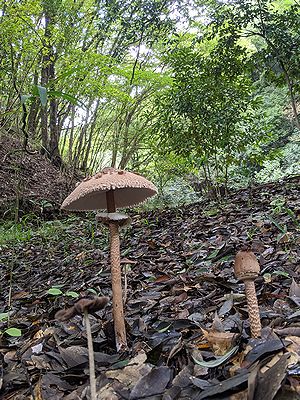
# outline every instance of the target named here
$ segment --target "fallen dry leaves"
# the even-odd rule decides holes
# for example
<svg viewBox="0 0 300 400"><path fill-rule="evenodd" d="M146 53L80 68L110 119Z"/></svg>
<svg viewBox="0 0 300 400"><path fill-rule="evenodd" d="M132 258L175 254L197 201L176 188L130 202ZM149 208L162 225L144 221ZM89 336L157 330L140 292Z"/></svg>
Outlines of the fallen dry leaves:
<svg viewBox="0 0 300 400"><path fill-rule="evenodd" d="M299 212L300 208L299 177L281 183L254 187L251 203L248 190L235 191L225 203L207 206L201 203L180 208L132 215L133 225L122 233L122 264L126 278L126 320L131 352L117 355L115 348L110 304L103 310L93 312L90 317L95 355L98 397L104 400L122 399L177 400L197 399L266 400L297 399L300 395L300 359ZM110 276L106 233L96 229L93 219L71 220L63 235L52 239L36 236L13 247L7 246L2 249L1 260L2 275L0 301L2 311L9 313L9 323L4 318L0 323L2 332L9 326L21 329L21 337L11 337L3 332L0 338L0 352L1 364L0 385L3 399L48 399L63 400L89 399L88 358L85 329L81 315L74 315L70 321L60 322L53 317L58 310L70 307L75 303L74 293L81 298L97 295L110 296ZM261 274L256 283L263 331L260 339L250 339L247 310L243 287L234 276L232 266L235 253L243 247L251 247L260 261ZM278 196L285 197L285 208L276 213L271 203ZM48 289L59 285L62 294L55 296L48 293Z"/></svg>

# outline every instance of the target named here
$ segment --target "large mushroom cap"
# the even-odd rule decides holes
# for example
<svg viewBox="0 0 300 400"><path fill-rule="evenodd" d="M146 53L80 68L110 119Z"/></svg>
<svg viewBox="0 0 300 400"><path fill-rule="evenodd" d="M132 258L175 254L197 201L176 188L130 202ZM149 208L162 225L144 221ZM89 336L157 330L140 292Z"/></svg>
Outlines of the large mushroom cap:
<svg viewBox="0 0 300 400"><path fill-rule="evenodd" d="M249 279L254 279L259 275L260 271L260 266L258 262L256 257L252 251L239 251L236 255L235 261L234 264L234 269L236 277L240 280Z"/></svg>
<svg viewBox="0 0 300 400"><path fill-rule="evenodd" d="M105 168L104 170L89 178L85 178L64 201L61 207L63 209L76 211L93 210L106 210L107 208L106 192L113 190L114 196L114 200L116 208L123 208L135 205L144 202L147 198L157 194L157 189L154 184L149 181L145 178L141 176L131 172L109 168Z"/></svg>

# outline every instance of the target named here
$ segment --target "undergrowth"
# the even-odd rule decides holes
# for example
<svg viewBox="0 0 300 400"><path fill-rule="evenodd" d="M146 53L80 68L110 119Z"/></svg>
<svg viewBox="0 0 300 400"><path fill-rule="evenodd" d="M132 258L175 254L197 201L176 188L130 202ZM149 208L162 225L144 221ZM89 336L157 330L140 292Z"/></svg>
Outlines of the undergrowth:
<svg viewBox="0 0 300 400"><path fill-rule="evenodd" d="M79 218L75 217L68 218L61 220L43 221L33 214L25 215L17 224L13 221L3 221L0 226L0 246L19 244L24 243L36 238L43 240L50 240L57 241L63 236L67 236L70 229L78 224Z"/></svg>

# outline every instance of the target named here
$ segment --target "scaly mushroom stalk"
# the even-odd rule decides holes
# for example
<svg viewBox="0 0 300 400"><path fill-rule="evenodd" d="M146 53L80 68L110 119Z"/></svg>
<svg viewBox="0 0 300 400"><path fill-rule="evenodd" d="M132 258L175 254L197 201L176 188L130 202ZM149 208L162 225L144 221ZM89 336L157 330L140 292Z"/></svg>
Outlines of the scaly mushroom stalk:
<svg viewBox="0 0 300 400"><path fill-rule="evenodd" d="M120 257L119 228L127 224L130 219L125 215L115 213L116 208L123 208L133 206L143 202L149 197L154 196L157 192L157 188L149 181L145 178L137 174L109 167L104 169L92 177L88 177L84 179L64 201L61 208L67 210L107 210L107 213L103 213L98 217L103 223L109 226L110 234L111 252L111 270L113 301L113 315L116 339L116 344L118 351L127 348L124 314L122 296Z"/></svg>
<svg viewBox="0 0 300 400"><path fill-rule="evenodd" d="M118 351L127 349L126 329L125 327L124 312L122 290L121 268L120 261L120 250L119 227L118 221L109 223L110 239L110 247L111 269L111 276L113 299L113 316L115 335L116 347ZM115 213L116 210L113 190L109 190L106 194L107 208L108 213Z"/></svg>
<svg viewBox="0 0 300 400"><path fill-rule="evenodd" d="M253 338L257 338L261 336L261 326L259 310L254 281L257 277L259 273L260 269L258 262L253 252L249 251L239 251L236 256L235 260L234 267L235 274L238 279L243 281L245 285L245 291L249 318L251 335Z"/></svg>
<svg viewBox="0 0 300 400"><path fill-rule="evenodd" d="M255 285L253 280L249 280L248 279L244 280L245 287L245 291L247 302L248 311L250 326L251 334L253 338L257 338L261 336L261 326L259 310L258 301L257 299Z"/></svg>
<svg viewBox="0 0 300 400"><path fill-rule="evenodd" d="M120 260L120 251L119 228L118 223L109 223L110 237L111 242L110 246L111 268L111 276L113 299L112 298L113 308L113 317L115 334L115 338L117 351L127 349L127 345L125 324L122 291L121 271Z"/></svg>

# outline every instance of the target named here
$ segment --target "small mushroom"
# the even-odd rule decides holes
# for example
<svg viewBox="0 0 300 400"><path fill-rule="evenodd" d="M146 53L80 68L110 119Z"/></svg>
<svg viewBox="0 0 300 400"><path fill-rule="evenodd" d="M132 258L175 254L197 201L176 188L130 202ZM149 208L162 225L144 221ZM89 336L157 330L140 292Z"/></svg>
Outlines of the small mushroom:
<svg viewBox="0 0 300 400"><path fill-rule="evenodd" d="M67 210L79 211L94 210L106 210L108 213L102 213L97 216L98 220L109 226L110 236L111 279L112 281L113 313L116 347L118 351L127 349L127 345L122 294L120 255L119 228L127 224L130 220L127 215L116 213L116 208L123 208L133 206L145 201L147 198L156 194L157 190L153 183L141 176L134 173L113 168L106 168L92 177L84 179L64 201L61 208Z"/></svg>
<svg viewBox="0 0 300 400"><path fill-rule="evenodd" d="M83 314L87 337L88 345L89 366L90 384L91 396L91 400L97 400L96 390L96 386L95 367L93 345L91 328L88 314L92 312L96 312L105 307L109 300L109 297L95 297L92 299L83 298L79 300L71 307L63 310L59 310L55 315L55 319L62 321L66 321L78 314Z"/></svg>
<svg viewBox="0 0 300 400"><path fill-rule="evenodd" d="M237 278L245 283L245 291L248 309L249 320L250 324L250 328L252 337L257 338L261 336L261 326L259 310L255 287L254 281L258 276L260 272L260 267L258 262L253 252L251 251L239 251L236 256L234 266L234 271Z"/></svg>

